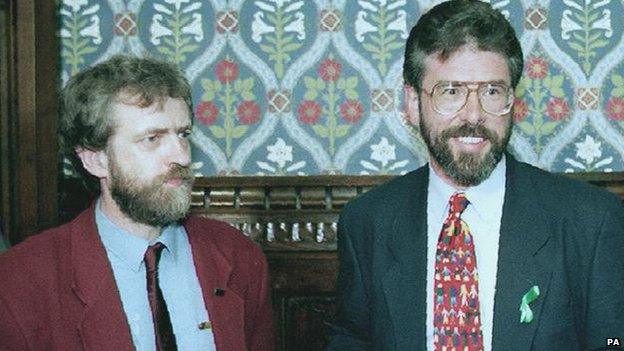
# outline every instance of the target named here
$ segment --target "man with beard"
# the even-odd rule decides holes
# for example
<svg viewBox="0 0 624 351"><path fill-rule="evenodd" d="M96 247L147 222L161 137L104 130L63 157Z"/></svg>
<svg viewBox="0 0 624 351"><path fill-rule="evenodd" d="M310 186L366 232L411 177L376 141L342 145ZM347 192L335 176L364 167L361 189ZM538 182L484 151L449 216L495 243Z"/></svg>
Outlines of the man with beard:
<svg viewBox="0 0 624 351"><path fill-rule="evenodd" d="M271 309L268 294L267 264L259 248L227 224L188 215L193 177L189 166L191 161L189 139L192 126L191 88L177 67L156 60L117 56L73 76L62 91L60 128L62 148L75 162L76 167L85 171L99 184L100 196L94 204L69 223L32 237L0 256L0 350L272 350L274 346Z"/></svg>
<svg viewBox="0 0 624 351"><path fill-rule="evenodd" d="M523 58L520 45L512 28L502 14L481 1L457 0L437 5L421 17L408 38L404 61L405 101L410 121L418 126L429 151L430 161L428 165L370 191L348 204L341 214L338 230L338 250L340 266L337 290L337 316L330 332L329 350L590 350L606 346L606 338L624 339L624 214L617 197L582 183L547 173L515 159L505 151L511 133L513 93L522 73Z"/></svg>

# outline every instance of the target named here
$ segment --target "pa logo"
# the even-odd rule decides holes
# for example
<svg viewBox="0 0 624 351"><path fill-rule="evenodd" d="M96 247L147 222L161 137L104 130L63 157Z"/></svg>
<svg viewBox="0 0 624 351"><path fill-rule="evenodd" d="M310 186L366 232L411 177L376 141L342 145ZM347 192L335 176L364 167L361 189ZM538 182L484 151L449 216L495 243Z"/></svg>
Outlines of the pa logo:
<svg viewBox="0 0 624 351"><path fill-rule="evenodd" d="M623 343L622 345L622 340L618 338L606 338L605 341L605 347L600 348L592 350L593 351L624 351Z"/></svg>

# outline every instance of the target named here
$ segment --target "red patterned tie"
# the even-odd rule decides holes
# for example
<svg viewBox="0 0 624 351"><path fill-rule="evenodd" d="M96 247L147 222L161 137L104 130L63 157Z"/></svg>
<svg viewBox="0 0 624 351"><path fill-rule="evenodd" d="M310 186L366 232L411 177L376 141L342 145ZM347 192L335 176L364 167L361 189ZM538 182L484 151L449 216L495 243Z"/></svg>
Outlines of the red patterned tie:
<svg viewBox="0 0 624 351"><path fill-rule="evenodd" d="M434 345L436 351L470 351L483 350L483 342L479 310L477 265L473 241L467 224L461 219L461 215L469 203L464 193L454 193L449 200L449 212L443 224L437 245L435 266L434 287Z"/></svg>
<svg viewBox="0 0 624 351"><path fill-rule="evenodd" d="M160 259L161 253L165 246L163 243L158 242L153 245L148 247L144 257L146 268L147 286L148 298L152 313L154 324L156 343L156 349L159 351L173 351L177 350L175 336L173 332L168 310L161 290L158 281L158 263Z"/></svg>

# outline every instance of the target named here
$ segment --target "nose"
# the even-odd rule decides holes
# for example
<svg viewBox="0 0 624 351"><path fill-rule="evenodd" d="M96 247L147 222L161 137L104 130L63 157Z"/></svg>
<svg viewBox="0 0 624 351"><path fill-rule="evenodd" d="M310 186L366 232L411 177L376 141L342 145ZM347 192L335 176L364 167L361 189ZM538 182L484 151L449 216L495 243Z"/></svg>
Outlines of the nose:
<svg viewBox="0 0 624 351"><path fill-rule="evenodd" d="M170 151L170 155L169 159L170 163L175 163L181 165L179 166L188 167L191 162L191 158L190 147L188 139L175 136L171 144Z"/></svg>
<svg viewBox="0 0 624 351"><path fill-rule="evenodd" d="M478 92L474 90L469 90L467 98L466 103L460 114L460 118L465 121L471 124L479 124L483 122L484 117L485 113L482 109L479 101Z"/></svg>

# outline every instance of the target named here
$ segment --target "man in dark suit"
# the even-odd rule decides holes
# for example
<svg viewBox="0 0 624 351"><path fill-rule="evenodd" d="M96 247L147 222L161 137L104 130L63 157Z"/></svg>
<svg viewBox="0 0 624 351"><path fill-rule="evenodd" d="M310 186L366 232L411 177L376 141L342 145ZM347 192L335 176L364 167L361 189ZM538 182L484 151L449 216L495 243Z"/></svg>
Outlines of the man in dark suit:
<svg viewBox="0 0 624 351"><path fill-rule="evenodd" d="M34 236L0 255L0 350L270 350L274 349L272 315L268 294L267 263L259 248L227 224L187 215L190 206L192 182L189 136L192 127L191 87L176 66L154 60L117 56L71 77L62 94L61 138L63 148L79 168L92 177L100 187L100 196L94 204L69 223Z"/></svg>
<svg viewBox="0 0 624 351"><path fill-rule="evenodd" d="M405 101L410 121L419 127L430 154L430 164L368 192L347 205L341 215L338 231L339 274L337 292L337 316L330 332L329 350L590 350L607 346L606 337L624 339L624 213L617 197L587 185L548 173L516 160L505 152L512 126L513 89L521 77L523 61L520 45L508 21L488 4L478 1L458 0L439 4L424 15L412 30L407 42L404 67Z"/></svg>

